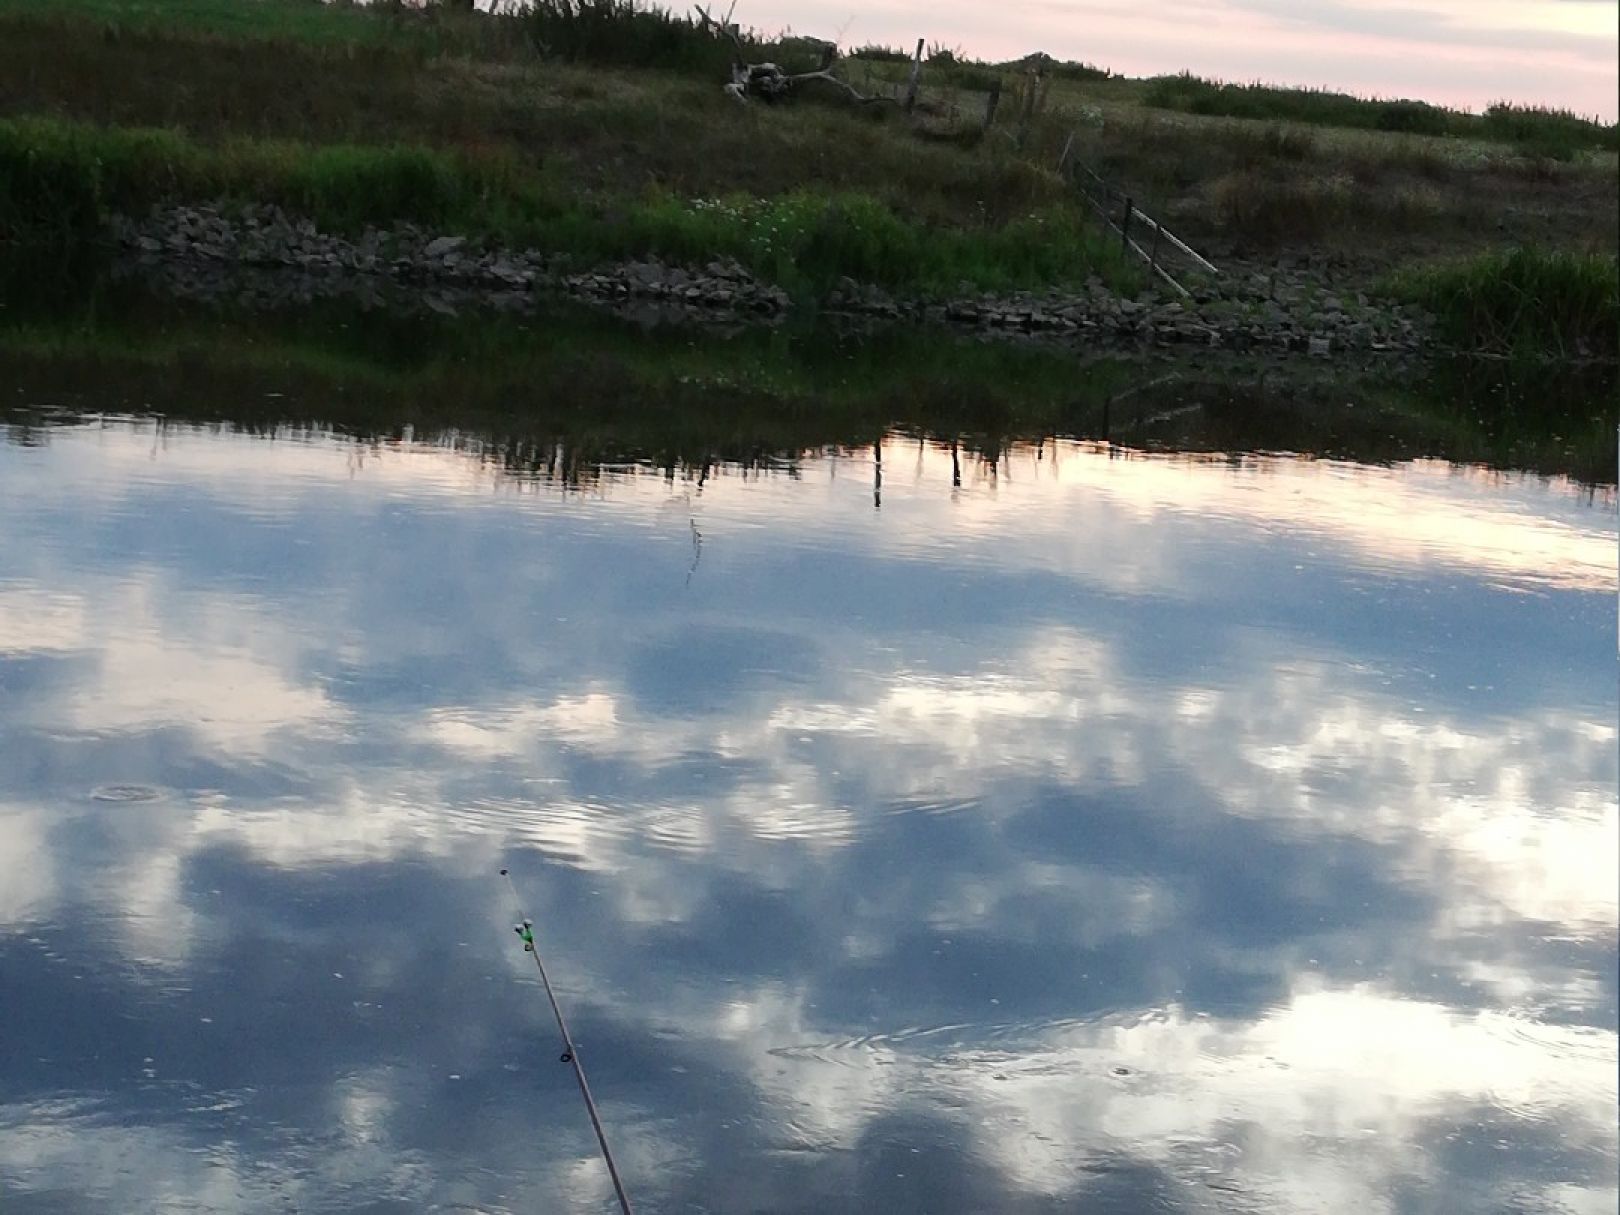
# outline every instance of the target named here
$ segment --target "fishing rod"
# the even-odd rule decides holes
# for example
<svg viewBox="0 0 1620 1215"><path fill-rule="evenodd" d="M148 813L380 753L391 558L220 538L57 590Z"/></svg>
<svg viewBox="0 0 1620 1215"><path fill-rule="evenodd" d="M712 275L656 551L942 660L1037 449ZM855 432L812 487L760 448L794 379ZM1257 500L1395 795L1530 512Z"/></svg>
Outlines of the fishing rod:
<svg viewBox="0 0 1620 1215"><path fill-rule="evenodd" d="M506 880L521 920L513 929L523 941L525 951L533 956L565 1046L559 1061L571 1064L623 1215L633 1215L632 1207L621 1180L577 1050L552 987L534 938L532 921L524 913L522 903L508 869L502 868L500 873Z"/></svg>

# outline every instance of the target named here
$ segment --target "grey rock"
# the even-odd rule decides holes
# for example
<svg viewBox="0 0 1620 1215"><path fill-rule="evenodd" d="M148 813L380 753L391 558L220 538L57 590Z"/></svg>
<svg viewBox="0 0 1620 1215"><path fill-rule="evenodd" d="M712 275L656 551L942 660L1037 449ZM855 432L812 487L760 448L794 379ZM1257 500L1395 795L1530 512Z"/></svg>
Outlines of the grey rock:
<svg viewBox="0 0 1620 1215"><path fill-rule="evenodd" d="M456 252L462 248L466 242L464 237L456 236L440 236L428 242L423 251L423 255L430 258L440 258Z"/></svg>

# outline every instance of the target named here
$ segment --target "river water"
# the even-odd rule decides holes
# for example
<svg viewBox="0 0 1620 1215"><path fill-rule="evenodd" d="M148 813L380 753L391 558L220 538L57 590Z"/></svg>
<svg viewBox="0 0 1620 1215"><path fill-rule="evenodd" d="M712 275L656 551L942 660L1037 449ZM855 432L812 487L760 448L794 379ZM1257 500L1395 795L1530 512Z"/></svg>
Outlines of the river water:
<svg viewBox="0 0 1620 1215"><path fill-rule="evenodd" d="M1185 454L1053 438L981 454L901 434L763 463L664 469L625 459L580 478L514 470L465 439L352 439L322 426L240 428L77 413L14 429L0 454L0 1211L610 1211L613 1197L504 881L509 866L569 1019L631 1197L646 1212L1613 1212L1617 1198L1615 490L1433 459L1370 465L1295 456Z"/></svg>

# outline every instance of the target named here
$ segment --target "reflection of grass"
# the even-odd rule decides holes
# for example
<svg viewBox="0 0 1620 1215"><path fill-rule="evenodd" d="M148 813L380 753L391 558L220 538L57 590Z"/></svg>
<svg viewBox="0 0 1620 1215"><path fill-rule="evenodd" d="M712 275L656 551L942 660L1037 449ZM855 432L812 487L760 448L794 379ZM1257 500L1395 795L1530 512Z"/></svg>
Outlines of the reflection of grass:
<svg viewBox="0 0 1620 1215"><path fill-rule="evenodd" d="M1613 482L1614 376L1601 371L1554 377L1491 365L1459 364L1413 386L1405 375L1349 381L1334 369L1296 368L1293 380L1243 364L1174 368L1119 359L1077 361L1069 351L983 343L905 330L858 341L819 331L750 331L729 339L697 341L685 329L639 329L595 314L571 311L536 318L401 316L324 306L288 314L237 318L103 295L89 311L70 310L0 326L0 362L26 404L77 402L92 409L159 409L168 416L257 427L320 423L367 436L471 434L517 467L566 452L568 475L585 476L597 460L644 459L672 466L714 459L781 462L830 445L862 444L895 427L995 453L1007 441L1061 434L1182 450L1294 450L1376 462L1430 455Z"/></svg>
<svg viewBox="0 0 1620 1215"><path fill-rule="evenodd" d="M828 334L751 331L731 340L695 343L684 329L641 330L583 312L528 320L489 317L462 322L318 308L278 317L225 321L200 313L127 315L105 300L97 312L125 319L91 324L76 316L0 329L0 349L42 367L59 367L124 401L165 400L168 413L268 424L273 421L327 422L366 433L393 433L406 424L422 430L469 429L500 435L566 435L582 459L595 452L662 458L704 454L726 458L867 441L895 424L928 433L1009 436L1075 428L1104 397L1130 380L1131 368L1112 362L1081 367L1057 353L1028 354L1005 346L893 337L870 342L846 342ZM268 404L262 395L267 383L285 395Z"/></svg>

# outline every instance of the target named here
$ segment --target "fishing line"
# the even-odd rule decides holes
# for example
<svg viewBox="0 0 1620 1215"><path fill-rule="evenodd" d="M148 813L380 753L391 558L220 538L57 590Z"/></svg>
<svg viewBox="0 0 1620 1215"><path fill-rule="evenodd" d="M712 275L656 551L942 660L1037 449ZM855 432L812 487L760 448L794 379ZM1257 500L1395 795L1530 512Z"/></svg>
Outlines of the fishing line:
<svg viewBox="0 0 1620 1215"><path fill-rule="evenodd" d="M499 873L505 878L518 911L520 921L514 929L524 943L525 951L533 956L565 1047L559 1059L572 1067L623 1215L633 1215L632 1207L621 1180L603 1128L599 1113L591 1093L579 1055L554 992L533 935L533 923L524 912L522 902L508 869L502 868Z"/></svg>

